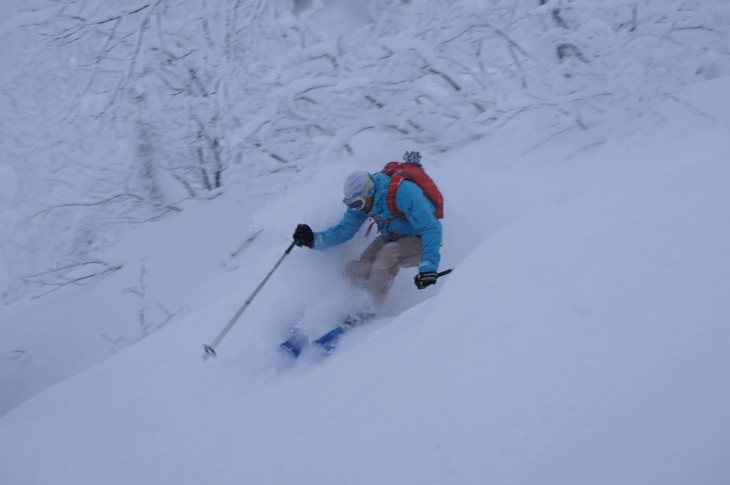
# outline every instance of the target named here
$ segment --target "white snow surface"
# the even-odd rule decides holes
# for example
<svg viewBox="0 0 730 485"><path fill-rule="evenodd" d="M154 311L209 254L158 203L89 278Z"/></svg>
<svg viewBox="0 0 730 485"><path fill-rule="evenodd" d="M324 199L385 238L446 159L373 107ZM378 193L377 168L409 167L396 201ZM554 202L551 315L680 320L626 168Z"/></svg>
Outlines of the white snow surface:
<svg viewBox="0 0 730 485"><path fill-rule="evenodd" d="M426 153L425 162L446 193L444 264L457 270L421 294L411 287L409 271L401 273L381 318L346 335L336 353L326 359L307 353L292 368L281 366L274 349L298 314L332 316L341 310L321 297L345 294L334 267L354 255L365 240L331 253L295 249L220 346L218 359L203 362L201 344L210 341L283 252L295 220L308 220L318 228L337 218L342 168L313 175L307 186L293 189L257 211L257 219L268 221L262 233L224 265L210 263L235 247L245 226L248 198L229 195L169 218L163 225L116 249L134 259L143 256L166 276L156 284L188 302L188 316L23 403L0 420L0 482L11 484L145 483L210 484L348 483L651 484L725 484L730 477L729 356L730 193L727 189L729 144L724 135L730 116L726 93L730 79L718 79L676 94L715 120L703 127L675 102L661 108L669 121L650 131L640 121L617 130L602 147L589 147L590 132L564 136L525 156L517 145L482 141L440 156ZM95 315L95 324L103 326L114 301L99 302L103 285L124 277L115 273L97 287L67 290L33 308L11 306L2 313L18 319L17 333L30 342L44 337L31 332L29 315L60 315L64 329L51 342L72 352L77 342L63 340L76 306ZM196 286L181 279L197 273Z"/></svg>
<svg viewBox="0 0 730 485"><path fill-rule="evenodd" d="M313 337L329 330L347 311L355 295L340 276L340 268L371 240L363 231L348 244L323 253L295 247L219 346L217 359L202 360L203 344L211 342L286 250L297 222L323 229L342 216L341 181L353 169L375 170L415 146L389 134L366 130L351 140L353 158L320 163L303 176L272 175L256 185L237 183L210 200L182 202L182 211L143 227L98 255L102 260L119 262L120 269L84 285L63 287L42 297L0 307L0 485L137 484L295 484L720 485L730 484L730 352L730 162L730 78L719 76L638 106L634 118L559 132L547 122L525 116L481 139L442 153L423 151L424 164L443 192L446 200L442 267L456 270L425 291L415 290L412 270L401 271L379 318L344 335L336 353L324 358L309 348L293 366L275 351L295 323ZM332 30L332 39L365 21L356 1L336 4L316 2L315 20L325 25L333 15L347 13L347 21ZM0 162L0 231L12 227L17 176ZM10 19L0 25L1 33L34 18ZM0 252L0 292L9 277ZM12 235L0 232L0 250Z"/></svg>

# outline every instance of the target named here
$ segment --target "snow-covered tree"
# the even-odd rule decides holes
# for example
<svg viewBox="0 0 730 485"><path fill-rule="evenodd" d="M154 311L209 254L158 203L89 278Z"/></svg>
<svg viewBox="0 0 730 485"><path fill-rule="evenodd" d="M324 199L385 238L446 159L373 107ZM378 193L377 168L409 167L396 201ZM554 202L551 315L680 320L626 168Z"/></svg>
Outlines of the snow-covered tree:
<svg viewBox="0 0 730 485"><path fill-rule="evenodd" d="M512 122L527 116L556 133L607 123L620 123L627 115L646 114L657 96L670 96L674 89L694 81L728 74L730 54L723 26L730 22L730 6L723 0L490 0L373 0L356 4L315 1L193 0L108 1L34 0L23 4L15 25L22 51L13 69L0 78L3 108L13 121L3 123L5 151L20 182L11 243L6 243L15 283L6 298L45 293L47 287L102 273L118 265L96 258L97 251L123 236L129 228L180 210L181 200L212 198L234 183L285 171L295 174L304 166L352 156L351 140L366 129L384 132L435 153L481 137L496 136ZM360 28L336 29L321 19L335 7L356 9ZM94 270L69 275L68 268Z"/></svg>

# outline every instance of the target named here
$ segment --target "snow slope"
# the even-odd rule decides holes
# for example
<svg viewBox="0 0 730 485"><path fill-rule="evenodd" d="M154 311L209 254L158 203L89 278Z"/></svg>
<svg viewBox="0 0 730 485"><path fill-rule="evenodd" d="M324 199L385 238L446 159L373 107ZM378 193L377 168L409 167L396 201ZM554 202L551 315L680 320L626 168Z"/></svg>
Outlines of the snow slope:
<svg viewBox="0 0 730 485"><path fill-rule="evenodd" d="M186 256L181 265L196 264L192 248L206 260L199 269L173 273L167 283L191 274L201 275L196 286L177 281L189 306L186 317L17 407L0 420L0 482L11 484L282 484L616 484L723 485L730 481L730 439L728 366L730 270L729 155L730 79L720 79L680 91L656 108L663 118L641 118L613 129L606 143L595 144L606 132L571 132L552 138L525 123L522 133L498 136L440 155L426 154L426 163L446 195L444 264L457 270L423 293L413 289L408 270L400 275L382 318L347 335L336 353L325 360L309 353L293 367L284 369L273 350L300 314L308 331L321 331L341 311L349 294L337 276L338 266L358 252L366 239L327 253L294 250L219 348L220 358L204 363L199 355L286 248L293 225L304 220L319 228L339 217L339 182L351 167L326 168L259 209L250 223L238 221L242 200L229 196L170 218L168 227L115 250L159 265ZM369 170L406 148L383 136L369 135L354 145ZM218 237L184 238L205 222ZM56 292L67 301L81 302L82 295L67 289ZM241 234L258 234L245 245Z"/></svg>
<svg viewBox="0 0 730 485"><path fill-rule="evenodd" d="M10 226L11 211L9 207L17 192L17 182L15 173L10 167L6 165L4 145L4 137L2 127L4 121L0 120L0 226L4 228L0 233L0 292L4 291L7 286L9 280L7 265L2 247L10 236L5 228ZM15 40L5 27L7 22L3 19L14 17L15 11L14 6L3 2L0 7L0 27L0 69L4 70L8 68L13 57Z"/></svg>
<svg viewBox="0 0 730 485"><path fill-rule="evenodd" d="M2 164L0 159L0 223L5 227L9 227L14 213L10 207L17 190L17 183L14 171L9 167ZM2 249L3 244L10 240L10 235L5 230L0 235L0 291L3 291L7 285L7 272L5 258ZM0 157L2 156L0 151Z"/></svg>

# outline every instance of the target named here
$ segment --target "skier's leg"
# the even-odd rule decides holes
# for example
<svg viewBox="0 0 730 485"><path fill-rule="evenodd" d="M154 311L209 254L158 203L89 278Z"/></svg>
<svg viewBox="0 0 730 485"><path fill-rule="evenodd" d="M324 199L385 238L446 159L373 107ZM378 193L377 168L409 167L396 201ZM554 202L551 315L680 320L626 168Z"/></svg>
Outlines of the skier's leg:
<svg viewBox="0 0 730 485"><path fill-rule="evenodd" d="M368 246L363 252L358 260L350 261L345 267L344 274L353 283L358 286L364 286L370 275L372 265L378 253L386 243L387 239L381 236L377 236Z"/></svg>
<svg viewBox="0 0 730 485"><path fill-rule="evenodd" d="M385 300L393 280L398 273L400 267L412 267L417 265L420 259L422 245L420 237L409 237L389 242L382 247L378 253L372 265L367 285L367 288L376 306L380 306Z"/></svg>
<svg viewBox="0 0 730 485"><path fill-rule="evenodd" d="M406 237L408 238L403 238L398 241L399 245L399 254L400 266L406 268L417 267L420 261L422 250L422 239L419 237Z"/></svg>
<svg viewBox="0 0 730 485"><path fill-rule="evenodd" d="M365 251L359 260L350 262L346 268L346 274L351 280L364 282L369 295L372 300L364 312L351 314L349 318L326 334L313 342L328 354L334 349L338 340L350 327L370 320L385 299L394 278L397 274L401 266L408 267L416 266L420 260L422 244L420 237L409 237L394 241L390 241L383 237L378 237Z"/></svg>

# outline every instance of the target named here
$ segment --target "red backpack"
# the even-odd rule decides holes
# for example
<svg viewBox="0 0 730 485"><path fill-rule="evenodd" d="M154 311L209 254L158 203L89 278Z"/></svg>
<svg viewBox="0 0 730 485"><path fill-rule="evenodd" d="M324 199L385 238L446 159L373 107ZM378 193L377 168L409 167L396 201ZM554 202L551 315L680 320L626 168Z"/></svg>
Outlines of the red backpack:
<svg viewBox="0 0 730 485"><path fill-rule="evenodd" d="M391 212L397 217L406 219L406 215L396 207L396 197L397 191L401 183L405 180L411 181L420 187L424 194L435 207L433 214L437 219L443 219L443 196L433 181L426 173L420 163L390 161L381 171L391 177L387 194L387 205Z"/></svg>

